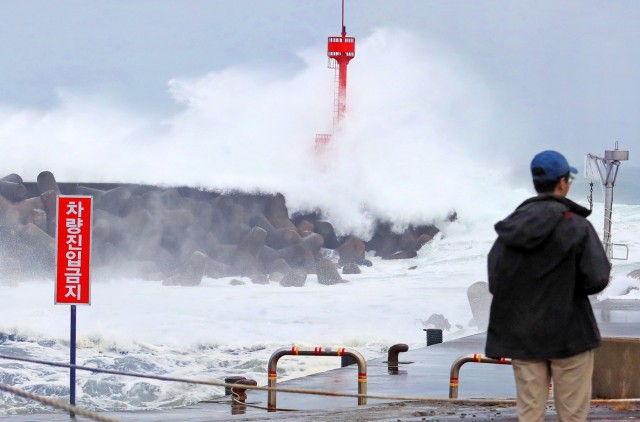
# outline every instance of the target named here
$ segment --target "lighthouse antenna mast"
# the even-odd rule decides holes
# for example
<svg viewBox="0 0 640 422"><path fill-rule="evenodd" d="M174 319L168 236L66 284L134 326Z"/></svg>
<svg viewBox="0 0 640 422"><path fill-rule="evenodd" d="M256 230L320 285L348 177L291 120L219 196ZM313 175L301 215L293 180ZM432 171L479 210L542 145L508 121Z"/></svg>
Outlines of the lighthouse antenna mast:
<svg viewBox="0 0 640 422"><path fill-rule="evenodd" d="M327 55L329 59L329 67L336 69L336 73L334 91L334 101L333 122L334 130L340 123L344 117L346 109L347 67L349 63L355 56L355 37L346 37L346 27L344 21L344 6L345 1L342 0L342 21L341 36L328 36ZM321 150L329 144L333 134L318 134L316 137L316 150Z"/></svg>
<svg viewBox="0 0 640 422"><path fill-rule="evenodd" d="M344 22L344 14L345 16L344 9L344 0L342 0L342 26L341 24L342 30L342 36L346 36L346 28Z"/></svg>

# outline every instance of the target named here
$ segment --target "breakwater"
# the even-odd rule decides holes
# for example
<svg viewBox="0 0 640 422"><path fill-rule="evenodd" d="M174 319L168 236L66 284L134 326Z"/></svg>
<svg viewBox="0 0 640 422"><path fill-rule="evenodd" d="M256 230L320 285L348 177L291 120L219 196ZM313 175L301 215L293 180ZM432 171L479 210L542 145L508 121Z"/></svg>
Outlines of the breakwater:
<svg viewBox="0 0 640 422"><path fill-rule="evenodd" d="M56 195L91 195L94 199L94 211L92 241L92 265L94 277L121 277L160 280L166 285L199 285L203 277L247 277L254 283L278 283L283 286L303 286L309 274L316 274L320 284L333 284L345 282L341 275L360 272L360 266L372 264L364 257L367 250L385 259L401 259L415 257L419 249L439 231L435 225L411 225L400 232L393 231L390 222L378 221L370 239L362 239L351 234L338 233L319 211L289 213L284 195L276 193L218 192L191 187L177 187L116 183L59 183L50 171L42 171L35 182L25 182L20 175L11 174L0 179L0 276L6 280L53 276L55 260ZM241 285L243 280L231 280Z"/></svg>

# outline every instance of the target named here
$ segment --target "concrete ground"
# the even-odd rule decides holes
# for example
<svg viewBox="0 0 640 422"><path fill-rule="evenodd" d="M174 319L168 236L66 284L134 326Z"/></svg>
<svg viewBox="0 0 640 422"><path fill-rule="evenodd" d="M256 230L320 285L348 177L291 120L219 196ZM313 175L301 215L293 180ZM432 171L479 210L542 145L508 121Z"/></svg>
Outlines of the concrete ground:
<svg viewBox="0 0 640 422"><path fill-rule="evenodd" d="M181 409L158 412L125 412L103 413L103 415L121 421L160 422L197 422L224 421L228 422L251 421L319 421L346 422L369 421L392 422L445 421L461 420L480 421L517 421L515 406L481 406L455 405L445 402L440 403L411 401L375 404L341 409L282 412L269 413L265 411L254 411L247 407L232 407L229 402L214 404L210 403L200 404ZM640 407L625 407L606 405L592 405L588 420L613 421L640 419ZM50 421L70 421L68 414L56 414L2 417L1 420L41 422ZM545 420L558 420L553 405L549 405ZM90 419L76 417L80 421L86 421Z"/></svg>

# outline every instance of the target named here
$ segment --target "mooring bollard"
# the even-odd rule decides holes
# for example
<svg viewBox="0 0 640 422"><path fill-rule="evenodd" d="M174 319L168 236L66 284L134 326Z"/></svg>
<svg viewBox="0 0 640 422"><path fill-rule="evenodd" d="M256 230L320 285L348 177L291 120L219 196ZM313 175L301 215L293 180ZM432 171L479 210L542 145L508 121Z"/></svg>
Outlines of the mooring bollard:
<svg viewBox="0 0 640 422"><path fill-rule="evenodd" d="M246 388L238 387L232 387L231 390L234 398L238 401L243 403L247 400ZM236 380L235 384L247 385L250 386L257 386L257 381L250 379L244 379Z"/></svg>
<svg viewBox="0 0 640 422"><path fill-rule="evenodd" d="M406 344L395 344L389 348L387 362L389 366L396 365L396 367L399 363L399 353L408 351L410 347Z"/></svg>
<svg viewBox="0 0 640 422"><path fill-rule="evenodd" d="M426 345L429 346L441 343L443 342L443 331L440 329L424 329L422 330L426 332Z"/></svg>
<svg viewBox="0 0 640 422"><path fill-rule="evenodd" d="M231 376L225 378L224 381L227 384L234 384L241 380L247 379L245 377L241 376ZM225 396L227 396L231 395L231 387L225 387Z"/></svg>
<svg viewBox="0 0 640 422"><path fill-rule="evenodd" d="M387 363L388 367L387 367L389 375L398 375L401 373L400 368L399 355L401 352L405 352L409 350L409 346L406 344L395 344L390 347L388 351ZM401 371L404 373L406 373L405 371ZM411 363L410 361L406 363Z"/></svg>

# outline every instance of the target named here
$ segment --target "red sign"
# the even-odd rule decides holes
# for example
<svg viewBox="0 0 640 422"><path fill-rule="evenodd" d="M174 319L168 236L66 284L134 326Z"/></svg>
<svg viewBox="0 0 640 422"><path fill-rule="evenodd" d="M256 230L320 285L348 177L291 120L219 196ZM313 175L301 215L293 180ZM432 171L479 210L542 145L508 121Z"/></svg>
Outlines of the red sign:
<svg viewBox="0 0 640 422"><path fill-rule="evenodd" d="M57 197L56 258L57 272L55 294L55 304L90 304L90 262L91 240L92 196L66 196L60 195Z"/></svg>

